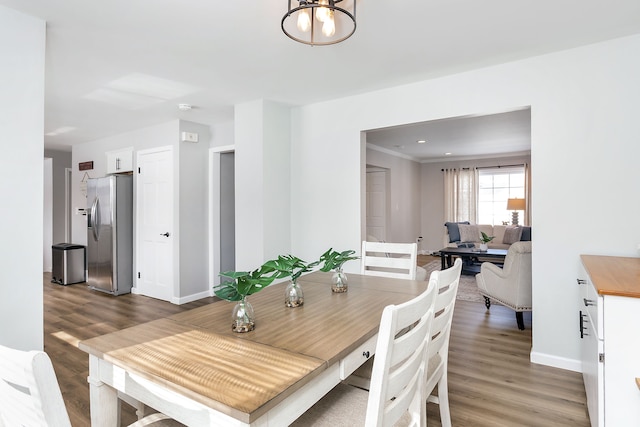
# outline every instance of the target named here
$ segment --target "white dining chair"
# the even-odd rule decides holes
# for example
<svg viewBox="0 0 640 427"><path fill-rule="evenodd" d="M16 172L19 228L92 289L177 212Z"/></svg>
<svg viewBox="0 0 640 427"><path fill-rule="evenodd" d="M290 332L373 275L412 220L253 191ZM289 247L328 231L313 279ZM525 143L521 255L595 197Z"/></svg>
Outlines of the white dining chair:
<svg viewBox="0 0 640 427"><path fill-rule="evenodd" d="M454 309L458 290L462 267L462 261L459 257L451 268L441 271L433 271L430 277L430 286L436 286L438 290L436 297L434 310L435 314L431 332L431 341L428 352L427 376L425 393L428 397L427 401L439 404L441 423L442 427L451 427L451 421L448 394L448 356L449 342ZM437 386L438 391L437 396L432 393Z"/></svg>
<svg viewBox="0 0 640 427"><path fill-rule="evenodd" d="M0 345L0 427L24 426L53 427L72 427L50 358L44 351L23 351L10 348ZM134 427L148 426L152 427L169 426L178 427L183 425L163 414L154 413L129 426Z"/></svg>
<svg viewBox="0 0 640 427"><path fill-rule="evenodd" d="M429 281L429 287L434 287L437 291L434 308L434 319L431 332L431 343L429 344L425 395L429 397L426 401L438 404L440 409L441 423L443 427L451 426L450 413L448 397L448 383L447 378L449 341L453 315L462 267L462 261L459 257L451 268L445 270L432 272ZM372 376L372 368L375 357L366 362L344 381L365 390L369 389ZM437 385L438 395L432 395Z"/></svg>
<svg viewBox="0 0 640 427"><path fill-rule="evenodd" d="M292 426L336 426L340 425L369 426L380 426L403 425L426 426L426 412L424 386L428 344L430 340L436 290L434 286L428 286L427 290L413 299L400 305L389 305L383 311L377 340L375 361L373 365L370 392L342 383L333 389L292 424ZM404 334L398 332L406 329Z"/></svg>
<svg viewBox="0 0 640 427"><path fill-rule="evenodd" d="M417 269L417 243L398 243L380 242L362 241L361 264L361 274L367 275L415 280Z"/></svg>

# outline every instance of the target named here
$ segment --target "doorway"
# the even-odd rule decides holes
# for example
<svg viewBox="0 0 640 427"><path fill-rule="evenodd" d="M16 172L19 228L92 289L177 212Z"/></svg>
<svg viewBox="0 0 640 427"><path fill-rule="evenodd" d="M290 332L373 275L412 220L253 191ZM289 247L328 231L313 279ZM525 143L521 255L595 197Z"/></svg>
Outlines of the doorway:
<svg viewBox="0 0 640 427"><path fill-rule="evenodd" d="M53 158L44 158L44 162L43 166L44 170L43 193L43 251L43 272L52 272L52 256L53 234Z"/></svg>
<svg viewBox="0 0 640 427"><path fill-rule="evenodd" d="M220 272L235 270L235 180L234 176L235 168L235 152L220 153L220 246L219 250L220 256Z"/></svg>
<svg viewBox="0 0 640 427"><path fill-rule="evenodd" d="M71 232L72 230L72 211L72 177L73 177L71 168L65 168L65 237L64 242L72 242Z"/></svg>
<svg viewBox="0 0 640 427"><path fill-rule="evenodd" d="M209 154L209 180L210 184L209 203L209 251L210 255L209 260L210 281L214 286L220 284L219 272L235 270L235 175L235 147L231 145L211 148Z"/></svg>

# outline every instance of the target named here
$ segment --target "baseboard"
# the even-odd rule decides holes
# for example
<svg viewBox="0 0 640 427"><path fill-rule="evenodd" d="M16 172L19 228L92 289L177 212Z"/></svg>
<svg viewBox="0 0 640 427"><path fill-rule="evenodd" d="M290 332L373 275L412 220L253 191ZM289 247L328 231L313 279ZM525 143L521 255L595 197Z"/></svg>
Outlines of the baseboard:
<svg viewBox="0 0 640 427"><path fill-rule="evenodd" d="M544 365L566 370L577 372L582 372L582 361L574 359L570 359L532 351L530 354L530 360L532 363Z"/></svg>
<svg viewBox="0 0 640 427"><path fill-rule="evenodd" d="M214 296L213 291L214 290L206 291L190 295L184 297L178 298L173 297L170 302L174 304L179 305L187 303L201 299ZM142 295L136 287L132 287L131 294Z"/></svg>
<svg viewBox="0 0 640 427"><path fill-rule="evenodd" d="M201 299L213 296L213 292L214 291L210 290L209 291L205 291L198 293L178 298L172 298L172 303L179 305L187 303Z"/></svg>

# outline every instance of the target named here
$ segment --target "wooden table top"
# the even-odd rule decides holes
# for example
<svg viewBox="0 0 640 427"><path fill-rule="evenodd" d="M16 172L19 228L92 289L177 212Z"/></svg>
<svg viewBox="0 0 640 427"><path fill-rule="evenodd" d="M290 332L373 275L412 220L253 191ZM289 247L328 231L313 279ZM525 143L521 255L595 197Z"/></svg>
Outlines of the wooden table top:
<svg viewBox="0 0 640 427"><path fill-rule="evenodd" d="M610 295L640 298L640 258L587 255L581 255L582 262L590 277L599 295Z"/></svg>
<svg viewBox="0 0 640 427"><path fill-rule="evenodd" d="M179 323L169 319L161 319L84 341L78 345L81 349L104 359L146 379L158 382L169 389L185 395L192 399L248 423L263 413L261 406L266 402L280 402L276 398L286 391L292 392L300 387L296 385L302 376L312 378L328 366L325 361L244 340L215 334L192 326Z"/></svg>
<svg viewBox="0 0 640 427"><path fill-rule="evenodd" d="M331 273L315 272L298 279L298 283L302 288L304 295L304 305L293 309L286 307L284 303L284 292L287 282L273 285L247 298L255 310L256 326L253 332L240 334L231 331L230 313L235 303L229 302L215 303L171 316L173 320L200 327L215 333L253 341L324 360L331 364L345 356L360 344L377 333L382 312L385 306L404 302L425 290L428 282L355 275L348 275L349 289L347 293L332 293L330 285Z"/></svg>
<svg viewBox="0 0 640 427"><path fill-rule="evenodd" d="M80 348L142 377L162 384L199 402L247 423L255 420L331 365L337 362L377 333L382 311L385 306L405 302L426 289L428 282L355 275L349 274L349 290L345 293L332 293L330 283L331 273L314 272L299 279L305 298L303 307L289 308L284 305L285 283L275 284L249 297L256 314L256 330L246 333L234 333L231 328L231 312L235 302L220 301L169 317L84 341L79 344Z"/></svg>

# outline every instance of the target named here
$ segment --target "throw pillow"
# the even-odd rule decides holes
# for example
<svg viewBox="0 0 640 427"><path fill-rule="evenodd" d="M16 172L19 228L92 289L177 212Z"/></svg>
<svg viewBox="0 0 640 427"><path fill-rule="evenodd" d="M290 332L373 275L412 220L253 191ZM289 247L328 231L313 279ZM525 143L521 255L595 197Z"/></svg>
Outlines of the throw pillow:
<svg viewBox="0 0 640 427"><path fill-rule="evenodd" d="M512 244L516 242L520 241L523 229L518 226L510 226L506 227L503 239L503 244Z"/></svg>
<svg viewBox="0 0 640 427"><path fill-rule="evenodd" d="M463 222L446 222L445 225L447 227L449 238L449 243L461 241L460 240L459 224L470 224L468 223L470 222L467 221Z"/></svg>
<svg viewBox="0 0 640 427"><path fill-rule="evenodd" d="M461 242L480 242L480 233L477 225L468 225L460 224L459 227L460 234L460 238Z"/></svg>
<svg viewBox="0 0 640 427"><path fill-rule="evenodd" d="M524 241L531 241L532 234L530 233L532 232L531 227L527 226L521 228L524 230L522 232L521 239L519 240Z"/></svg>

